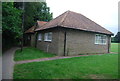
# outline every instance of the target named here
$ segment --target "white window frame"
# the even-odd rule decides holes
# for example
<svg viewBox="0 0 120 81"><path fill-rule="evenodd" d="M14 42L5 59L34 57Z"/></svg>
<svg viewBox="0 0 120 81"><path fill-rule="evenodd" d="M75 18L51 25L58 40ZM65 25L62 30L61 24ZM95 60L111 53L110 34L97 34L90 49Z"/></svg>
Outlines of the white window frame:
<svg viewBox="0 0 120 81"><path fill-rule="evenodd" d="M40 32L38 35L38 40L41 41L42 39L42 34Z"/></svg>
<svg viewBox="0 0 120 81"><path fill-rule="evenodd" d="M108 44L107 43L107 35L99 34L95 34L95 44L104 45Z"/></svg>
<svg viewBox="0 0 120 81"><path fill-rule="evenodd" d="M44 36L44 41L52 41L52 32L47 32L49 33L45 33Z"/></svg>

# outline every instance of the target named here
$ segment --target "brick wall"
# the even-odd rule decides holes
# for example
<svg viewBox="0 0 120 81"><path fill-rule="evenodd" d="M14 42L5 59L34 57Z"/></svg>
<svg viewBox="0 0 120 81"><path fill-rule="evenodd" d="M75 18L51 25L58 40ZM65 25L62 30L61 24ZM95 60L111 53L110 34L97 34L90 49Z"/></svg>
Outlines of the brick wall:
<svg viewBox="0 0 120 81"><path fill-rule="evenodd" d="M107 37L107 43L106 45L99 45L95 44L95 34L97 33L86 32L78 30L68 29L66 29L66 50L65 55L71 55L86 54L102 53L108 53L108 43L111 43L109 42L108 41L110 38L110 36ZM52 29L41 31L42 35L42 41L38 41L37 39L37 48L38 48L46 52L57 54L57 55L62 56L64 55L64 36L65 28L56 28ZM44 33L46 33L47 32L52 32L52 41L50 42L45 42L44 39Z"/></svg>
<svg viewBox="0 0 120 81"><path fill-rule="evenodd" d="M105 45L101 45L95 44L95 35L96 33L87 32L75 30L69 29L68 31L67 29L66 42L66 54L69 55L85 54L90 54L94 53L92 54L97 53L108 53L108 41L109 37L107 37L107 44Z"/></svg>
<svg viewBox="0 0 120 81"><path fill-rule="evenodd" d="M54 54L58 54L58 39L59 35L58 37L59 34L58 29L53 29L51 30L50 28L49 30L45 30L40 32L38 32L42 34L42 40L41 41L37 40L37 48L38 48L46 52L53 53ZM52 32L52 41L44 41L44 34L48 32Z"/></svg>

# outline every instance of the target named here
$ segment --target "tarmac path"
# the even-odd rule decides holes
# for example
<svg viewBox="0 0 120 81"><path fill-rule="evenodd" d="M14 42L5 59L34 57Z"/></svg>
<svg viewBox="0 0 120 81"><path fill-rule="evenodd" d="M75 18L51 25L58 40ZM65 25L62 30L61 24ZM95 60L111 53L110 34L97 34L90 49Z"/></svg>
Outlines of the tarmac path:
<svg viewBox="0 0 120 81"><path fill-rule="evenodd" d="M15 51L19 48L18 47L14 47L8 50L4 53L3 52L2 61L2 79L13 79L13 75L14 65L15 64L14 59L13 61Z"/></svg>

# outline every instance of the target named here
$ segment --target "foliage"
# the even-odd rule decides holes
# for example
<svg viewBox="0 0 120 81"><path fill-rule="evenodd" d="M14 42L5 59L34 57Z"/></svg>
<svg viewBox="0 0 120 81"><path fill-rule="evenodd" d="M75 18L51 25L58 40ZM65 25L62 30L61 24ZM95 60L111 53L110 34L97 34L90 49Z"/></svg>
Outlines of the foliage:
<svg viewBox="0 0 120 81"><path fill-rule="evenodd" d="M44 21L50 21L52 18L52 13L50 13L50 8L46 6L48 5L44 2L25 2L24 5L25 3L24 8L25 6L24 17L24 22L25 20L24 25L24 31L25 31L29 28L33 26L36 22L37 20ZM14 6L19 9L22 9L23 4L22 6L23 3L21 2L22 3L18 2L20 3L16 2Z"/></svg>
<svg viewBox="0 0 120 81"><path fill-rule="evenodd" d="M17 38L18 40L22 34L21 28L21 24L22 22L21 17L22 11L17 9L17 8L14 7L13 2L3 2L2 5L2 25L3 39L3 49L10 45L10 46L15 44L17 42Z"/></svg>
<svg viewBox="0 0 120 81"><path fill-rule="evenodd" d="M30 47L26 48L25 47L21 53L20 49L18 49L15 53L14 60L16 61L25 60L36 59L43 58L56 56L53 54L49 54L42 51L38 49Z"/></svg>
<svg viewBox="0 0 120 81"><path fill-rule="evenodd" d="M111 42L114 43L115 42L114 37L111 37Z"/></svg>
<svg viewBox="0 0 120 81"><path fill-rule="evenodd" d="M21 22L22 24L21 20L22 22L21 17L22 12L19 10L15 8L14 7L12 2L3 2L2 5L3 8L2 9L3 16L2 14L3 18L2 16L2 23L3 29L2 27L3 33L7 31L8 31L12 32L15 36L15 38L19 37L20 36L22 32L21 31Z"/></svg>
<svg viewBox="0 0 120 81"><path fill-rule="evenodd" d="M62 59L40 62L35 62L23 64L19 64L15 65L14 72L14 79L117 79L118 77L118 54L105 54L103 55L96 55L86 56L70 58Z"/></svg>
<svg viewBox="0 0 120 81"><path fill-rule="evenodd" d="M0 6L0 35L2 32L2 6ZM0 4L1 5L2 5L1 1Z"/></svg>
<svg viewBox="0 0 120 81"><path fill-rule="evenodd" d="M50 13L49 8L50 7L47 7L46 3L42 2L25 2L25 8L24 12L22 9L23 7L23 3L21 2L3 2L2 5L2 22L3 38L3 49L6 48L13 46L15 43L15 46L17 42L18 44L20 40L23 33L21 28L23 27L21 27L22 25L22 21L23 11L24 13L24 28L23 30L25 31L29 28L34 25L37 20L46 21L48 21L52 19L52 13Z"/></svg>
<svg viewBox="0 0 120 81"><path fill-rule="evenodd" d="M114 38L116 43L120 43L120 32L118 32Z"/></svg>
<svg viewBox="0 0 120 81"><path fill-rule="evenodd" d="M29 3L25 3L25 30L29 28L34 25L37 20L44 21L50 21L52 19L52 15L49 11L49 7L47 7L46 3L42 2L36 2L38 3L34 2L31 2L33 3L27 2Z"/></svg>
<svg viewBox="0 0 120 81"><path fill-rule="evenodd" d="M112 42L116 43L120 43L120 32L119 32L114 36L116 37L112 37Z"/></svg>

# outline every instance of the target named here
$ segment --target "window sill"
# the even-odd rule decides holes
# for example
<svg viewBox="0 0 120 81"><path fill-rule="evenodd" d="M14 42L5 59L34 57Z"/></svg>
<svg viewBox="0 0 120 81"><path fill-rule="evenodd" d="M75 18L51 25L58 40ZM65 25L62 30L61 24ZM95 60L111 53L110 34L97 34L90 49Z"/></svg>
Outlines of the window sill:
<svg viewBox="0 0 120 81"><path fill-rule="evenodd" d="M106 44L101 44L95 43L95 45L108 45Z"/></svg>
<svg viewBox="0 0 120 81"><path fill-rule="evenodd" d="M37 41L41 41L43 40L39 40Z"/></svg>
<svg viewBox="0 0 120 81"><path fill-rule="evenodd" d="M46 42L52 42L52 40L43 40Z"/></svg>

